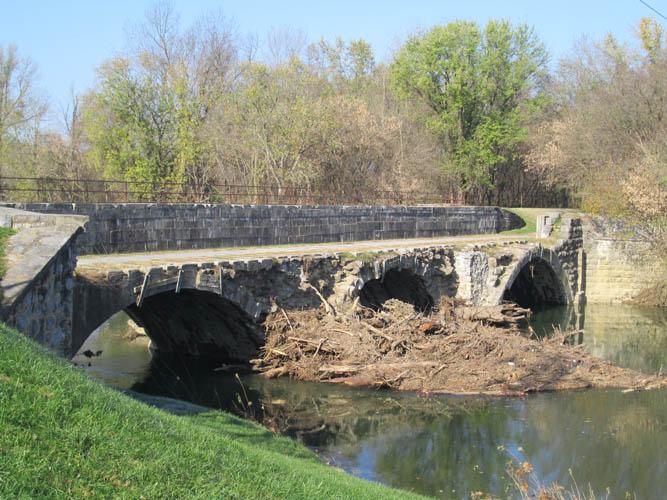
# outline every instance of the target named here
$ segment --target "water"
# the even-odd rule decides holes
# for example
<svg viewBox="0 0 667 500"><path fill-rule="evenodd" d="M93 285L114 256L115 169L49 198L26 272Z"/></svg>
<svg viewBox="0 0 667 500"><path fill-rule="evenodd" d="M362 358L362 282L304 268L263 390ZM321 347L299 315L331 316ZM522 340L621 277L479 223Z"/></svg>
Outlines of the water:
<svg viewBox="0 0 667 500"><path fill-rule="evenodd" d="M113 316L97 329L85 342L72 360L75 364L85 367L89 374L113 386L124 389L129 389L136 383L144 379L150 372L151 355L148 338L144 336L136 336L136 331L128 325L133 324L130 319L125 313L121 312ZM101 351L101 355L89 357L81 353L88 351L95 353Z"/></svg>
<svg viewBox="0 0 667 500"><path fill-rule="evenodd" d="M85 348L104 349L103 356L91 359L91 373L113 384L130 385L141 392L174 397L213 407L253 414L270 428L296 438L317 451L324 460L363 478L430 495L442 497L465 497L476 491L507 497L510 480L505 471L509 460L532 463L536 479L545 484L555 481L569 488L575 479L584 490L589 485L601 496L609 489L612 498L623 498L628 491L640 498L661 498L667 490L667 390L634 393L598 390L540 394L521 399L438 397L425 398L411 394L284 380L267 380L255 375L240 376L243 386L231 375L196 366L188 362L149 356L146 344L121 340L127 328L127 317L120 317L92 338ZM584 325L583 341L593 353L623 365L655 374L667 365L667 311L620 306L587 305L583 319L578 319L570 308L551 309L535 315L530 325L538 334L553 326Z"/></svg>

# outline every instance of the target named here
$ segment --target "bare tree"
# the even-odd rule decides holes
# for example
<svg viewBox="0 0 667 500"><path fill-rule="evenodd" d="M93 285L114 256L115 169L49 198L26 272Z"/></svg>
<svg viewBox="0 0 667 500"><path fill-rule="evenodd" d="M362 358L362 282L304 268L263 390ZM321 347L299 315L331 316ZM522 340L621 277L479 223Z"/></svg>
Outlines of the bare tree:
<svg viewBox="0 0 667 500"><path fill-rule="evenodd" d="M302 30L286 27L274 27L267 34L266 39L267 59L273 65L277 65L288 62L292 59L300 59L307 44L307 36Z"/></svg>
<svg viewBox="0 0 667 500"><path fill-rule="evenodd" d="M574 192L586 210L629 219L653 232L659 241L667 242L667 140L667 49L662 28L653 20L643 19L638 30L641 46L640 50L620 44L610 35L600 42L580 44L572 56L561 62L561 67L553 82L552 99L554 103L547 115L533 130L531 151L528 156L529 168L551 186L565 186Z"/></svg>
<svg viewBox="0 0 667 500"><path fill-rule="evenodd" d="M139 47L144 50L159 57L165 66L170 65L176 56L178 48L178 33L179 17L175 10L172 2L166 0L162 0L153 4L146 12L146 19L144 24L140 28L141 37Z"/></svg>
<svg viewBox="0 0 667 500"><path fill-rule="evenodd" d="M39 123L47 110L46 102L35 89L36 68L30 59L19 57L15 45L10 45L6 48L0 47L0 162L7 152L10 142L18 141L27 134L29 135Z"/></svg>

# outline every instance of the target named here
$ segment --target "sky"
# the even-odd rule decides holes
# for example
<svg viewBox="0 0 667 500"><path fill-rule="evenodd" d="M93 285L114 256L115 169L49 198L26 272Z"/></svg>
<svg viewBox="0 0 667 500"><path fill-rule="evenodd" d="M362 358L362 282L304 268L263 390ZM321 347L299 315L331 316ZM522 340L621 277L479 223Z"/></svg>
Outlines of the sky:
<svg viewBox="0 0 667 500"><path fill-rule="evenodd" d="M372 43L378 61L388 61L401 40L416 30L459 19L471 20L483 24L491 18L501 18L532 25L555 61L569 52L575 42L585 36L595 41L611 31L621 40L630 41L641 16L656 15L638 0L493 1L489 0L374 0L282 1L224 0L177 0L172 2L180 16L181 26L186 27L208 12L221 10L241 34L257 36L261 41L271 29L288 28L303 31L311 42L323 38L331 40L340 35L343 39L363 38ZM102 62L126 49L128 31L142 21L146 10L153 2L148 0L0 0L0 47L15 43L20 54L31 58L38 68L39 86L49 99L54 116L68 103L72 92L82 93L94 85L95 70ZM667 0L647 0L656 9L667 15Z"/></svg>

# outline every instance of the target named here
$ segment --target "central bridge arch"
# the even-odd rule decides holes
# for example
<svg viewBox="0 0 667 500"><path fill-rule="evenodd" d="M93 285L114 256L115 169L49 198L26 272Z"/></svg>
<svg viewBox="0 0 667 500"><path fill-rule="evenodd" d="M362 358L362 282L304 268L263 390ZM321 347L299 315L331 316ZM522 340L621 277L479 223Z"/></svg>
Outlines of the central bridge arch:
<svg viewBox="0 0 667 500"><path fill-rule="evenodd" d="M409 269L391 269L378 279L372 279L366 282L359 292L360 305L376 310L381 307L383 303L390 299L397 299L413 305L415 309L421 312L426 312L432 309L435 304L433 297L429 292L422 278Z"/></svg>

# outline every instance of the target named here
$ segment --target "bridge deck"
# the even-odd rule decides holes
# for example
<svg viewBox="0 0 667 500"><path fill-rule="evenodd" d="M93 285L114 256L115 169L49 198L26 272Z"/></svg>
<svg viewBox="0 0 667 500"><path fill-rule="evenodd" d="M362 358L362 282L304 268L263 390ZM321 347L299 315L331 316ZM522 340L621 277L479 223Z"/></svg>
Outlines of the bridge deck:
<svg viewBox="0 0 667 500"><path fill-rule="evenodd" d="M500 234L424 238L381 240L312 244L284 245L231 248L223 248L167 251L144 253L110 254L79 256L77 267L80 272L114 269L136 269L188 263L197 263L269 258L285 256L298 256L318 254L330 254L346 252L360 253L443 246L460 246L489 243L514 244L534 242L536 238L531 234Z"/></svg>

